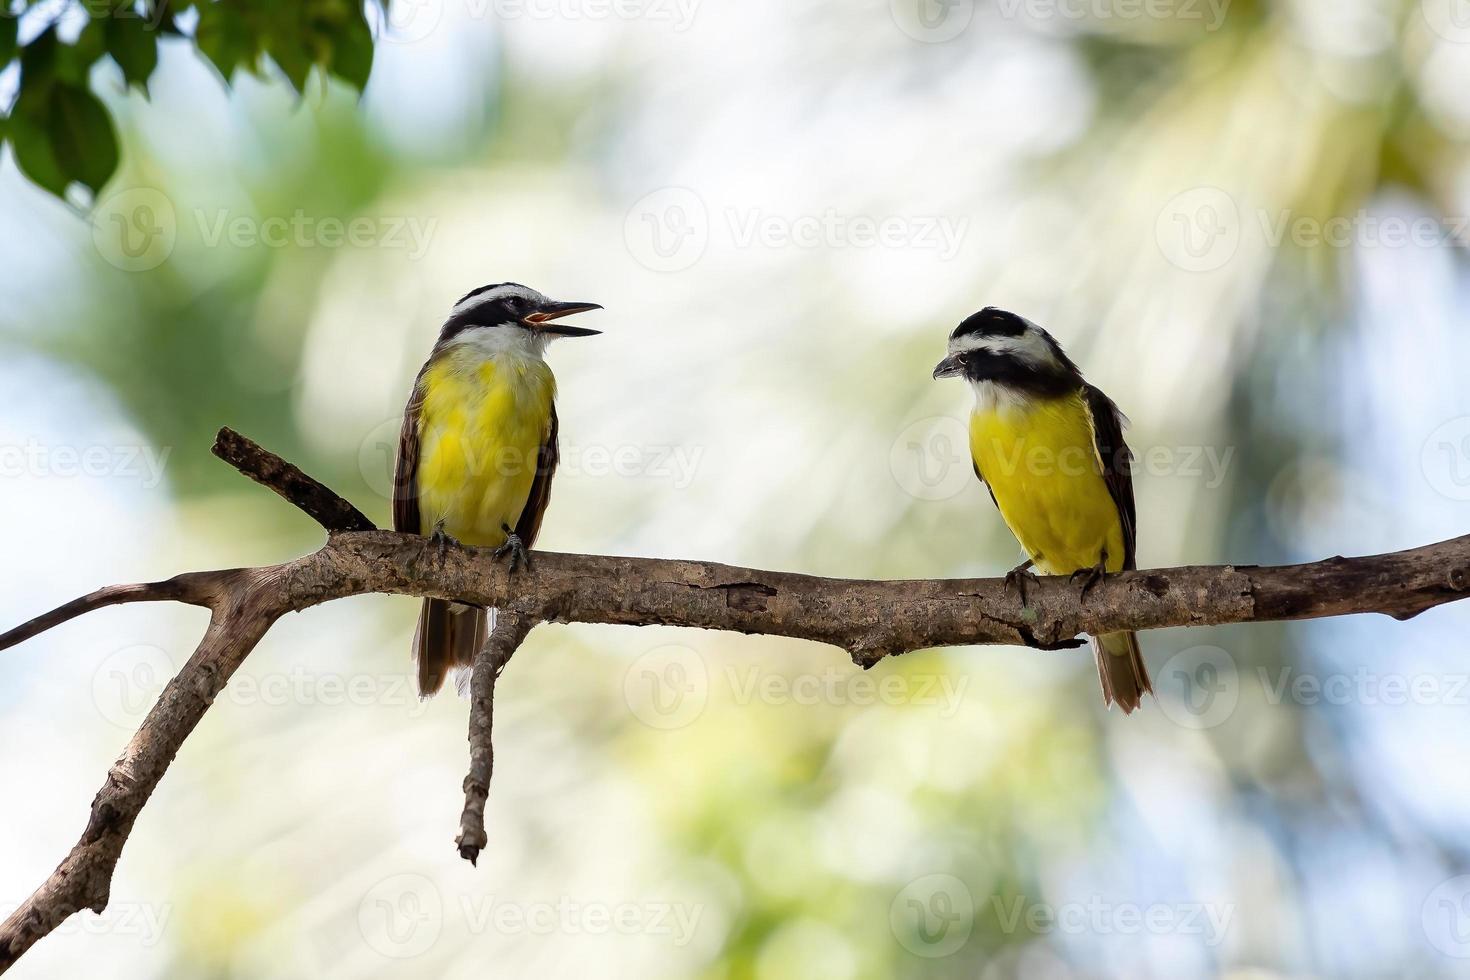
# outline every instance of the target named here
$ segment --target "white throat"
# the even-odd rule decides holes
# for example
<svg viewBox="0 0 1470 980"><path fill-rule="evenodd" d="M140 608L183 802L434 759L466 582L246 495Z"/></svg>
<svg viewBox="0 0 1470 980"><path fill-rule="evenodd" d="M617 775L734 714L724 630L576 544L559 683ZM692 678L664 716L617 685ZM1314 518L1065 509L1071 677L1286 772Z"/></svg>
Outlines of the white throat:
<svg viewBox="0 0 1470 980"><path fill-rule="evenodd" d="M445 350L481 358L508 358L522 360L542 361L549 337L517 326L505 326L483 327L468 327L456 334L445 345Z"/></svg>
<svg viewBox="0 0 1470 980"><path fill-rule="evenodd" d="M1032 403L1032 396L1021 390L990 380L970 381L971 388L975 396L975 412L980 412L1008 414L1029 409Z"/></svg>

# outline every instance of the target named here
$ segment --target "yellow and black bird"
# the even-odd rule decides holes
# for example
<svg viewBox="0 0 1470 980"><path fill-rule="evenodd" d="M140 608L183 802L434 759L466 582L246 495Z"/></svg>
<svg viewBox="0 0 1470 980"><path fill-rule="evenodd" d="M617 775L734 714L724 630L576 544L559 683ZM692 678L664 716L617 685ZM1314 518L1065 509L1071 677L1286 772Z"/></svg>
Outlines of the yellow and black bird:
<svg viewBox="0 0 1470 980"><path fill-rule="evenodd" d="M976 474L987 486L997 508L1029 558L1006 577L1023 595L1031 566L1047 574L1081 576L1083 593L1105 573L1135 568L1135 507L1131 476L1131 454L1121 435L1125 420L1111 399L1087 382L1054 338L1037 324L1010 312L989 306L965 319L950 335L947 355L934 369L933 378L962 377L969 382L976 399L969 426L970 446ZM1143 694L1153 690L1134 632L1116 632L1092 637L1105 704L1117 703L1126 714L1138 707Z"/></svg>
<svg viewBox="0 0 1470 980"><path fill-rule="evenodd" d="M588 302L554 302L535 290L514 282L484 286L467 294L454 307L415 383L404 414L396 467L393 508L395 530L430 536L442 549L452 539L468 545L496 548L495 557L509 556L511 570L526 562L542 521L558 459L558 421L554 405L555 379L543 356L548 343L556 338L595 335L601 331L561 323L561 317L602 307ZM486 639L493 611L440 599L424 600L413 645L421 698L437 693L451 667L468 668ZM464 670L456 681L463 683L470 672Z"/></svg>

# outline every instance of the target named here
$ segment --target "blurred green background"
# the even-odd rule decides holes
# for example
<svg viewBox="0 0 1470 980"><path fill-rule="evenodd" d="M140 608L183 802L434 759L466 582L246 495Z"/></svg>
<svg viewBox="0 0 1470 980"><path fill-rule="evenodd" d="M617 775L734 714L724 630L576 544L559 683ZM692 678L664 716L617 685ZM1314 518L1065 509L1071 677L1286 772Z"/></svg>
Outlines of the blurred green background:
<svg viewBox="0 0 1470 980"><path fill-rule="evenodd" d="M1141 565L1279 562L1405 548L1464 532L1470 524L1470 337L1466 336L1470 8L1463 0L879 0L859 4L674 0L415 0L376 20L377 52L367 90L240 77L230 90L184 38L166 40L147 100L106 62L91 77L120 124L121 168L83 215L0 164L0 545L6 556L0 618L14 623L96 586L200 568L279 561L317 546L313 525L208 455L214 430L227 423L297 462L386 524L393 449L409 384L454 299L475 286L508 279L603 305L601 338L554 347L564 456L540 546L560 550L698 558L824 574L896 578L1000 574L1019 554L964 455L964 386L929 380L949 328L981 305L1003 305L1046 325L1133 420ZM416 602L363 596L280 622L184 747L125 850L106 916L78 917L23 958L14 975L154 977L1419 977L1464 975L1470 952L1470 721L1464 607L1438 608L1405 625L1375 618L1145 634L1158 699L1130 718L1103 711L1090 655L986 647L910 654L860 673L836 650L796 642L667 629L542 626L499 685L489 849L475 870L452 847L465 762L463 701L412 697L408 650ZM0 688L0 905L19 903L75 841L103 772L204 626L200 611L148 605L101 611L7 653Z"/></svg>

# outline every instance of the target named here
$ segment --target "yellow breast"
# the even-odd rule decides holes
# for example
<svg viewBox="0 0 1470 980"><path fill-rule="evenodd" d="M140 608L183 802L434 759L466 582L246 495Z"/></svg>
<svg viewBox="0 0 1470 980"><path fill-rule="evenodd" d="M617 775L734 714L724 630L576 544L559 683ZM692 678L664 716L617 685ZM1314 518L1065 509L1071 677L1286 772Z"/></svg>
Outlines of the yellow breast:
<svg viewBox="0 0 1470 980"><path fill-rule="evenodd" d="M1107 553L1107 571L1121 570L1125 555L1121 521L1101 474L1087 407L1078 393L1054 399L1035 399L977 407L970 421L971 450L979 470L990 487L1003 518L1041 573L1064 574L1096 564L1104 548Z"/></svg>
<svg viewBox="0 0 1470 980"><path fill-rule="evenodd" d="M428 534L441 519L446 533L466 544L494 547L504 542L503 526L516 527L535 478L539 451L548 434L555 386L550 369L541 359L506 355L487 356L472 349L447 351L428 368L423 377L424 397L419 424L421 447L417 476L422 532Z"/></svg>

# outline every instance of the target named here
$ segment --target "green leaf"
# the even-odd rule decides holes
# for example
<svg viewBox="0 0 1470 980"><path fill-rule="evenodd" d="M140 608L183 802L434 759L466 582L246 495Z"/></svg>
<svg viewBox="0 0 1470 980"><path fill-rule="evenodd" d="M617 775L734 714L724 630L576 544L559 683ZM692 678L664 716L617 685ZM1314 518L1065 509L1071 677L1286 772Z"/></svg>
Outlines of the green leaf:
<svg viewBox="0 0 1470 980"><path fill-rule="evenodd" d="M9 123L9 138L17 165L21 172L34 183L58 197L62 197L69 182L54 154L44 122L44 117L39 121L29 112L22 113L24 94L17 102Z"/></svg>
<svg viewBox="0 0 1470 980"><path fill-rule="evenodd" d="M48 28L21 49L21 69L23 80L39 84L44 80L48 80L54 75L56 64L56 55L59 44L57 40L54 26Z"/></svg>
<svg viewBox="0 0 1470 980"><path fill-rule="evenodd" d="M75 43L70 45L62 44L57 47L55 58L55 75L75 85L86 85L91 66L107 53L105 34L106 19L93 19L83 28Z"/></svg>
<svg viewBox="0 0 1470 980"><path fill-rule="evenodd" d="M117 169L119 158L118 142L111 118L102 102L86 87L59 83L52 93L52 115L49 129L56 159L67 176L84 184L96 195Z"/></svg>
<svg viewBox="0 0 1470 980"><path fill-rule="evenodd" d="M372 34L366 19L359 8L354 17L344 24L333 40L330 59L327 66L331 73L351 84L361 92L365 88L370 74L374 51Z"/></svg>
<svg viewBox="0 0 1470 980"><path fill-rule="evenodd" d="M140 18L126 17L114 17L107 22L105 33L108 53L119 66L128 85L137 85L146 95L148 80L158 63L158 53L155 33L149 30L146 22Z"/></svg>
<svg viewBox="0 0 1470 980"><path fill-rule="evenodd" d="M17 51L17 29L18 17L6 11L0 12L0 68L2 68L12 60Z"/></svg>
<svg viewBox="0 0 1470 980"><path fill-rule="evenodd" d="M253 67L258 46L247 22L234 7L221 3L203 3L195 6L199 13L199 20L195 34L195 42L200 51L211 61L228 83L238 66Z"/></svg>
<svg viewBox="0 0 1470 980"><path fill-rule="evenodd" d="M303 91L313 60L304 47L300 33L293 29L294 26L283 21L273 26L273 35L267 40L266 51L282 71L298 93Z"/></svg>

